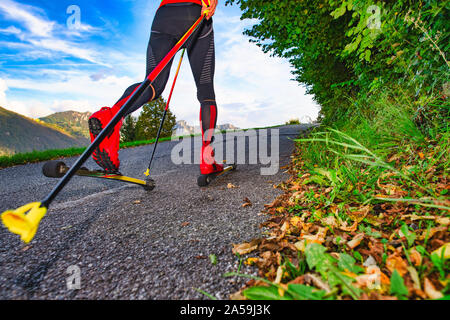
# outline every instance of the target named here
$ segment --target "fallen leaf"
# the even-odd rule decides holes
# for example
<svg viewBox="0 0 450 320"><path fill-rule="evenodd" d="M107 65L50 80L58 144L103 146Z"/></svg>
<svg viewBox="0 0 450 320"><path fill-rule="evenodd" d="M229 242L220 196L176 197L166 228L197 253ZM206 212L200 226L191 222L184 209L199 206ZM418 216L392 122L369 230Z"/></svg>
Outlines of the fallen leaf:
<svg viewBox="0 0 450 320"><path fill-rule="evenodd" d="M238 188L238 187L231 183L228 183L227 188L229 189L233 189Z"/></svg>
<svg viewBox="0 0 450 320"><path fill-rule="evenodd" d="M377 264L376 260L370 255L369 256L363 264L363 266L368 267L372 266L376 266Z"/></svg>
<svg viewBox="0 0 450 320"><path fill-rule="evenodd" d="M306 248L306 240L302 240L297 242L293 245L297 248L298 251L305 252Z"/></svg>
<svg viewBox="0 0 450 320"><path fill-rule="evenodd" d="M410 266L408 266L407 269L413 281L414 285L414 289L417 290L421 290L420 281L419 276L416 269L414 267Z"/></svg>
<svg viewBox="0 0 450 320"><path fill-rule="evenodd" d="M332 216L328 216L328 217L322 219L321 221L323 225L327 225L333 228L337 227L338 226L336 218Z"/></svg>
<svg viewBox="0 0 450 320"><path fill-rule="evenodd" d="M447 226L450 224L450 218L448 217L437 217L436 220L436 222L442 225Z"/></svg>
<svg viewBox="0 0 450 320"><path fill-rule="evenodd" d="M288 221L285 221L280 229L282 232L289 233L289 226L290 226Z"/></svg>
<svg viewBox="0 0 450 320"><path fill-rule="evenodd" d="M244 201L244 204L241 206L244 208L250 206L252 206L252 202L246 197L243 201Z"/></svg>
<svg viewBox="0 0 450 320"><path fill-rule="evenodd" d="M201 260L199 259L207 259L207 257L205 256L199 255L194 258Z"/></svg>
<svg viewBox="0 0 450 320"><path fill-rule="evenodd" d="M439 299L443 297L443 294L435 289L435 288L431 282L428 278L425 278L424 283L424 291L429 298L435 300L435 299Z"/></svg>
<svg viewBox="0 0 450 320"><path fill-rule="evenodd" d="M442 257L442 253L444 255L444 259L449 259L450 257L450 243L446 243L446 244L437 249L438 250L433 251L433 254L437 254L440 257Z"/></svg>
<svg viewBox="0 0 450 320"><path fill-rule="evenodd" d="M357 211L352 212L348 212L347 214L351 220L359 223L360 222L367 216L371 208L369 205L367 206L366 206Z"/></svg>
<svg viewBox="0 0 450 320"><path fill-rule="evenodd" d="M387 258L386 262L386 266L388 270L392 273L395 270L397 270L401 277L402 276L407 273L407 263L396 253L394 253Z"/></svg>
<svg viewBox="0 0 450 320"><path fill-rule="evenodd" d="M329 293L331 292L331 290L327 283L326 283L323 281L318 277L317 276L310 273L306 274L304 276L305 283L309 284L313 284L316 287Z"/></svg>
<svg viewBox="0 0 450 320"><path fill-rule="evenodd" d="M317 234L313 235L302 235L300 239L308 241L308 243L316 243L321 244L326 241L325 240L328 229L329 228L319 227Z"/></svg>
<svg viewBox="0 0 450 320"><path fill-rule="evenodd" d="M364 233L359 233L361 234L357 234L352 240L347 243L347 246L352 249L356 248L361 242L364 239L365 235Z"/></svg>
<svg viewBox="0 0 450 320"><path fill-rule="evenodd" d="M348 232L355 232L357 229L358 222L355 221L353 225L349 227L347 227L347 222L343 222L339 227L340 230Z"/></svg>
<svg viewBox="0 0 450 320"><path fill-rule="evenodd" d="M256 264L259 260L259 258L251 257L253 258L249 258L243 263L250 266Z"/></svg>
<svg viewBox="0 0 450 320"><path fill-rule="evenodd" d="M247 300L247 298L246 297L242 295L242 291L239 291L235 293L230 295L230 300L236 301L240 301Z"/></svg>
<svg viewBox="0 0 450 320"><path fill-rule="evenodd" d="M139 200L137 200L132 203L136 204L140 204L142 202Z"/></svg>
<svg viewBox="0 0 450 320"><path fill-rule="evenodd" d="M181 227L186 227L186 226L190 225L190 222L185 222L181 224Z"/></svg>
<svg viewBox="0 0 450 320"><path fill-rule="evenodd" d="M252 242L248 243L236 244L238 245L233 244L233 248L232 250L233 254L245 255L257 249L258 248L259 240L253 240Z"/></svg>
<svg viewBox="0 0 450 320"><path fill-rule="evenodd" d="M274 283L276 284L280 284L281 282L284 271L284 268L281 266L280 265L277 269L276 279L275 279Z"/></svg>
<svg viewBox="0 0 450 320"><path fill-rule="evenodd" d="M295 216L290 219L290 224L294 227L300 229L301 229L302 225L302 221L300 217L299 216Z"/></svg>
<svg viewBox="0 0 450 320"><path fill-rule="evenodd" d="M422 255L417 251L415 247L414 247L409 250L409 256L412 263L413 264L416 266L420 266L422 263Z"/></svg>

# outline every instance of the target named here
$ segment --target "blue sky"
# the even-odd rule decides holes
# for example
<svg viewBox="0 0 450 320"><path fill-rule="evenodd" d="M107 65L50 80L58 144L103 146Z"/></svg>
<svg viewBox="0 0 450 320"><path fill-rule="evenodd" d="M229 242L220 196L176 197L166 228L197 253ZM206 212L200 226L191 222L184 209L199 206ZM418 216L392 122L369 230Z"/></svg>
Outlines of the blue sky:
<svg viewBox="0 0 450 320"><path fill-rule="evenodd" d="M93 112L104 106L111 106L129 85L143 80L145 73L145 56L152 20L159 4L159 0L80 0L76 1L32 0L0 0L0 106L31 117L45 116L54 112L72 110ZM240 21L240 9L235 6L225 6L221 0L214 19L216 43L216 74L215 79L217 100L219 107L219 124L230 123L240 127L252 127L278 124L294 118L315 120L319 109L298 83L291 81L290 66L286 61L263 54L257 46L248 42L248 38L241 34L243 30L251 25L252 21ZM183 65L172 102L171 109L179 120L185 120L192 125L198 125L199 108L194 81L186 58ZM67 10L72 4L80 7L81 23L76 29L68 27L67 22L74 12ZM167 98L169 88L162 95Z"/></svg>

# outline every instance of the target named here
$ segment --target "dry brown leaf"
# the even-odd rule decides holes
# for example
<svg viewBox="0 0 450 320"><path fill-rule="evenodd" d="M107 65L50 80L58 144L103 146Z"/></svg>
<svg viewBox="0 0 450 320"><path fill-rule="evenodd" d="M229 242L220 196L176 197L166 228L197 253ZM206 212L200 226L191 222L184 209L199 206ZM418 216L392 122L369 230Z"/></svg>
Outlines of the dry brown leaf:
<svg viewBox="0 0 450 320"><path fill-rule="evenodd" d="M394 253L387 258L386 262L386 266L388 270L392 273L396 269L400 275L403 276L406 274L407 270L407 263L396 253Z"/></svg>
<svg viewBox="0 0 450 320"><path fill-rule="evenodd" d="M258 248L259 240L253 240L252 242L248 243L237 244L233 244L233 248L232 250L233 254L245 255L257 249Z"/></svg>
<svg viewBox="0 0 450 320"><path fill-rule="evenodd" d="M231 183L228 183L227 188L229 189L233 189L238 188L238 187Z"/></svg>
<svg viewBox="0 0 450 320"><path fill-rule="evenodd" d="M316 243L321 244L326 241L325 240L328 229L328 228L319 227L319 228L318 232L314 235L301 235L301 239L304 240L305 240L309 243Z"/></svg>
<svg viewBox="0 0 450 320"><path fill-rule="evenodd" d="M336 228L338 226L336 218L332 216L328 216L328 217L322 219L321 221L323 225L327 225L333 228Z"/></svg>
<svg viewBox="0 0 450 320"><path fill-rule="evenodd" d="M300 217L296 216L295 216L290 219L290 224L294 227L298 229L301 229L302 225L302 221Z"/></svg>
<svg viewBox="0 0 450 320"><path fill-rule="evenodd" d="M416 266L420 266L422 263L422 255L417 251L415 247L409 250L409 256L412 263Z"/></svg>
<svg viewBox="0 0 450 320"><path fill-rule="evenodd" d="M347 246L352 249L356 248L361 242L364 239L365 235L364 233L359 233L361 234L357 234L352 240L347 243Z"/></svg>
<svg viewBox="0 0 450 320"><path fill-rule="evenodd" d="M447 231L447 227L443 226L439 227L435 227L428 230L424 230L419 238L419 240L423 240L426 238L430 239L431 238L437 233L443 231Z"/></svg>
<svg viewBox="0 0 450 320"><path fill-rule="evenodd" d="M239 291L235 293L230 295L230 300L235 301L240 301L247 300L247 298L246 297L242 295L242 291Z"/></svg>
<svg viewBox="0 0 450 320"><path fill-rule="evenodd" d="M280 265L277 269L276 277L274 281L275 284L280 284L283 276L284 270L285 269L281 266Z"/></svg>
<svg viewBox="0 0 450 320"><path fill-rule="evenodd" d="M27 251L33 246L30 245L28 245L24 247L20 250L23 252Z"/></svg>
<svg viewBox="0 0 450 320"><path fill-rule="evenodd" d="M250 206L252 206L252 203L247 197L243 199L244 203L242 206L244 208Z"/></svg>
<svg viewBox="0 0 450 320"><path fill-rule="evenodd" d="M249 258L243 263L250 266L256 264L258 261L259 263L259 258L251 257L253 258Z"/></svg>
<svg viewBox="0 0 450 320"><path fill-rule="evenodd" d="M436 222L442 225L447 226L450 224L450 218L448 217L437 217L436 220Z"/></svg>
<svg viewBox="0 0 450 320"><path fill-rule="evenodd" d="M414 286L413 286L415 290L421 290L420 281L419 276L416 269L414 267L410 266L408 266L407 269L410 275L412 280L413 280Z"/></svg>
<svg viewBox="0 0 450 320"><path fill-rule="evenodd" d="M353 225L349 227L347 227L347 223L345 222L342 223L339 227L340 230L348 232L355 232L357 229L358 222L355 221Z"/></svg>
<svg viewBox="0 0 450 320"><path fill-rule="evenodd" d="M306 248L306 240L302 240L297 242L293 245L297 248L298 251L305 252Z"/></svg>
<svg viewBox="0 0 450 320"><path fill-rule="evenodd" d="M185 222L181 224L181 227L186 227L186 226L190 225L190 222Z"/></svg>
<svg viewBox="0 0 450 320"><path fill-rule="evenodd" d="M313 274L309 273L308 273L304 275L304 277L305 283L314 285L316 287L322 290L326 291L326 293L330 293L331 291L331 290L327 283L326 283L317 276Z"/></svg>
<svg viewBox="0 0 450 320"><path fill-rule="evenodd" d="M360 208L360 210L352 212L348 212L347 214L351 220L359 223L360 222L367 216L370 211L371 207L369 205L362 208Z"/></svg>
<svg viewBox="0 0 450 320"><path fill-rule="evenodd" d="M424 283L424 291L429 298L435 300L435 299L439 299L443 297L443 294L435 289L435 288L431 282L428 278L425 278Z"/></svg>

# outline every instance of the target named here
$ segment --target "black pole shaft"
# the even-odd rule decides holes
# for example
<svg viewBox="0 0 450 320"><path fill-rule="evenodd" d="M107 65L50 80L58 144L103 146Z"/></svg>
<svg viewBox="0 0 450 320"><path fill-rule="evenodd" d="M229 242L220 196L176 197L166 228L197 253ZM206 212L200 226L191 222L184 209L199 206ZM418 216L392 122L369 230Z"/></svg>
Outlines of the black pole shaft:
<svg viewBox="0 0 450 320"><path fill-rule="evenodd" d="M152 154L148 167L148 174L150 171L151 167L154 157L159 140L161 132L162 132L163 125L165 121L166 116L168 111L167 108L166 108L163 115L157 135L153 150Z"/></svg>
<svg viewBox="0 0 450 320"><path fill-rule="evenodd" d="M151 83L150 79L146 79L138 88L130 98L127 102L113 118L109 123L101 132L96 138L93 143L89 146L61 180L57 185L51 192L42 202L42 206L48 208L51 203L57 195L65 186L75 174L81 167L84 163L92 154L95 150L107 136L111 133L115 126L119 123L126 113L128 109L141 95L144 91Z"/></svg>
<svg viewBox="0 0 450 320"><path fill-rule="evenodd" d="M113 131L115 126L119 123L126 113L129 107L136 102L136 101L153 81L157 78L163 68L164 69L167 65L169 61L171 61L176 53L175 48L180 48L190 37L198 27L205 17L203 16L196 21L193 26L169 53L151 74L141 84L132 95L125 104L113 118L109 123L100 133L87 149L84 152L50 193L41 203L41 207L49 208L49 206L54 199L66 185L89 157L90 157L95 150L107 136Z"/></svg>

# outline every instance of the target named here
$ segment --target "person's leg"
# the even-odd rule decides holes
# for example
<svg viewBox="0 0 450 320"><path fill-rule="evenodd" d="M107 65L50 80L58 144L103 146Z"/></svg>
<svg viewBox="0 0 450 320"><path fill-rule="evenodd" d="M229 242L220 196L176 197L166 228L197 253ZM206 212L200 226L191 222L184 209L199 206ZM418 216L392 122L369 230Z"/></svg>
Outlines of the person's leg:
<svg viewBox="0 0 450 320"><path fill-rule="evenodd" d="M216 163L214 159L214 151L212 145L214 137L214 133L217 123L217 117L218 113L217 106L215 99L214 84L215 60L215 50L213 25L212 19L205 22L199 31L199 36L188 44L188 51L191 67L197 87L197 96L200 103L200 121L202 133L202 140L201 161L200 166L201 174L209 174L219 172L223 170L223 166Z"/></svg>
<svg viewBox="0 0 450 320"><path fill-rule="evenodd" d="M176 43L176 39L171 35L163 33L159 30L164 30L164 20L157 13L152 27L152 31L147 51L147 60L146 77L150 74L159 63L173 47ZM122 120L114 129L114 130L99 146L93 153L93 158L99 166L108 172L118 172L120 165L120 161L118 156L120 140L120 129L122 125ZM105 107L91 116L89 120L89 126L92 142L102 130L124 105L142 83L136 83L126 89L123 95L112 108ZM137 110L143 105L154 99L158 98L163 92L169 77L172 62L170 62L153 83L144 92L134 104L128 107L126 115L130 114Z"/></svg>

